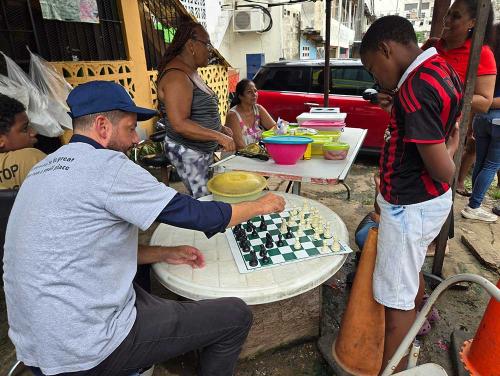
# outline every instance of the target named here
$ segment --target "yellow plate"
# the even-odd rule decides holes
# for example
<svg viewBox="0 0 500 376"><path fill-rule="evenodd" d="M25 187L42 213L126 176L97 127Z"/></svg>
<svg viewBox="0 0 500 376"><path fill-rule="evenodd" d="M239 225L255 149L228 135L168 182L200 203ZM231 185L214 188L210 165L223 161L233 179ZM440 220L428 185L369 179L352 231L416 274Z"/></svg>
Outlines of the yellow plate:
<svg viewBox="0 0 500 376"><path fill-rule="evenodd" d="M266 187L267 183L266 179L259 175L253 173L241 171L230 171L217 175L208 181L207 187L212 193L223 196L232 197L236 197L252 195L261 192Z"/></svg>

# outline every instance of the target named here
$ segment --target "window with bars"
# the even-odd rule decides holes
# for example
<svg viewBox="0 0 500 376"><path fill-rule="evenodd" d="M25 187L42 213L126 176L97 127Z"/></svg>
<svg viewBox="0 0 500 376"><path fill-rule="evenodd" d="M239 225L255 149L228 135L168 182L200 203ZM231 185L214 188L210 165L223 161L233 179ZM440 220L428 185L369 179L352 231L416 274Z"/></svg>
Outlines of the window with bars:
<svg viewBox="0 0 500 376"><path fill-rule="evenodd" d="M68 22L43 19L40 5L38 0L0 0L0 49L25 69L29 62L29 55L26 46L49 61L65 61L78 60L95 61L127 59L122 30L122 23L118 10L117 0L97 0L99 15L99 24Z"/></svg>

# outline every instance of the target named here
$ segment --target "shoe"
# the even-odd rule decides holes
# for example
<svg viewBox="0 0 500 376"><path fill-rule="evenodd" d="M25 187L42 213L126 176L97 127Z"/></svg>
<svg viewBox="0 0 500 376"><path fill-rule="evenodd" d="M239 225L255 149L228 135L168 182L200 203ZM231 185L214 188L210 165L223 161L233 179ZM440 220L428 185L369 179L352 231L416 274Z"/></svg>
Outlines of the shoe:
<svg viewBox="0 0 500 376"><path fill-rule="evenodd" d="M496 207L492 208L492 211L495 215L500 216L500 206L494 206Z"/></svg>
<svg viewBox="0 0 500 376"><path fill-rule="evenodd" d="M456 193L462 196L466 197L470 197L472 193L470 192L465 188L461 189L456 189Z"/></svg>
<svg viewBox="0 0 500 376"><path fill-rule="evenodd" d="M487 222L495 222L498 218L498 216L494 214L490 213L483 209L484 208L479 207L475 209L471 208L467 205L461 212L462 216L469 219L482 221Z"/></svg>

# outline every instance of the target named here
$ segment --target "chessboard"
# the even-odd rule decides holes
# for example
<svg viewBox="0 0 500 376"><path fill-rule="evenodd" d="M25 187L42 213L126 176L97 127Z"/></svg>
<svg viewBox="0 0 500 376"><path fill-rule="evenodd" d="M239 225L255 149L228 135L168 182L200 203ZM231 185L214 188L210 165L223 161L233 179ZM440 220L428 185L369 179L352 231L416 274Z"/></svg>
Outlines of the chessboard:
<svg viewBox="0 0 500 376"><path fill-rule="evenodd" d="M227 238L234 258L240 273L248 273L257 270L319 257L344 254L352 252L351 248L333 234L329 223L325 224L317 211L309 210L304 204L304 208L291 208L280 213L255 217L245 223L227 229L225 233Z"/></svg>

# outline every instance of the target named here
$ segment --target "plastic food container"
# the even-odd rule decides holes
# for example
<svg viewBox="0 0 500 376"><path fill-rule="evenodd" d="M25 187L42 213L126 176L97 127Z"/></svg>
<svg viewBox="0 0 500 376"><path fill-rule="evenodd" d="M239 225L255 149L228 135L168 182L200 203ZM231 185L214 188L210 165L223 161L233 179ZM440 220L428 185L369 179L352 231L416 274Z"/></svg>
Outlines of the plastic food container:
<svg viewBox="0 0 500 376"><path fill-rule="evenodd" d="M346 113L322 113L320 112L310 113L305 112L307 113L303 113L297 117L298 124L302 127L306 127L316 129L322 131L342 131L345 126L345 119L347 115Z"/></svg>
<svg viewBox="0 0 500 376"><path fill-rule="evenodd" d="M303 156L308 144L313 142L312 138L300 136L274 136L263 139L262 141L265 145L268 152L277 164L286 165L294 165Z"/></svg>
<svg viewBox="0 0 500 376"><path fill-rule="evenodd" d="M325 143L323 146L323 154L325 159L332 160L342 160L346 158L349 150L349 144L340 142L336 142L334 143Z"/></svg>
<svg viewBox="0 0 500 376"><path fill-rule="evenodd" d="M251 201L259 198L262 194L263 189L267 186L267 182L265 178L259 175L250 172L238 171L230 171L215 176L209 180L207 185L208 189L213 195L213 200L229 203L236 203L244 201Z"/></svg>
<svg viewBox="0 0 500 376"><path fill-rule="evenodd" d="M330 142L335 142L339 139L341 135L341 131L317 131L316 134L295 134L298 135L305 136L312 139L313 141L307 149L304 155L304 159L310 159L311 154L314 155L323 155L323 144ZM262 135L263 139L274 136L273 130L263 131ZM297 128L289 128L289 130L297 130ZM303 127L298 129L304 129ZM283 136L288 136L288 134Z"/></svg>

